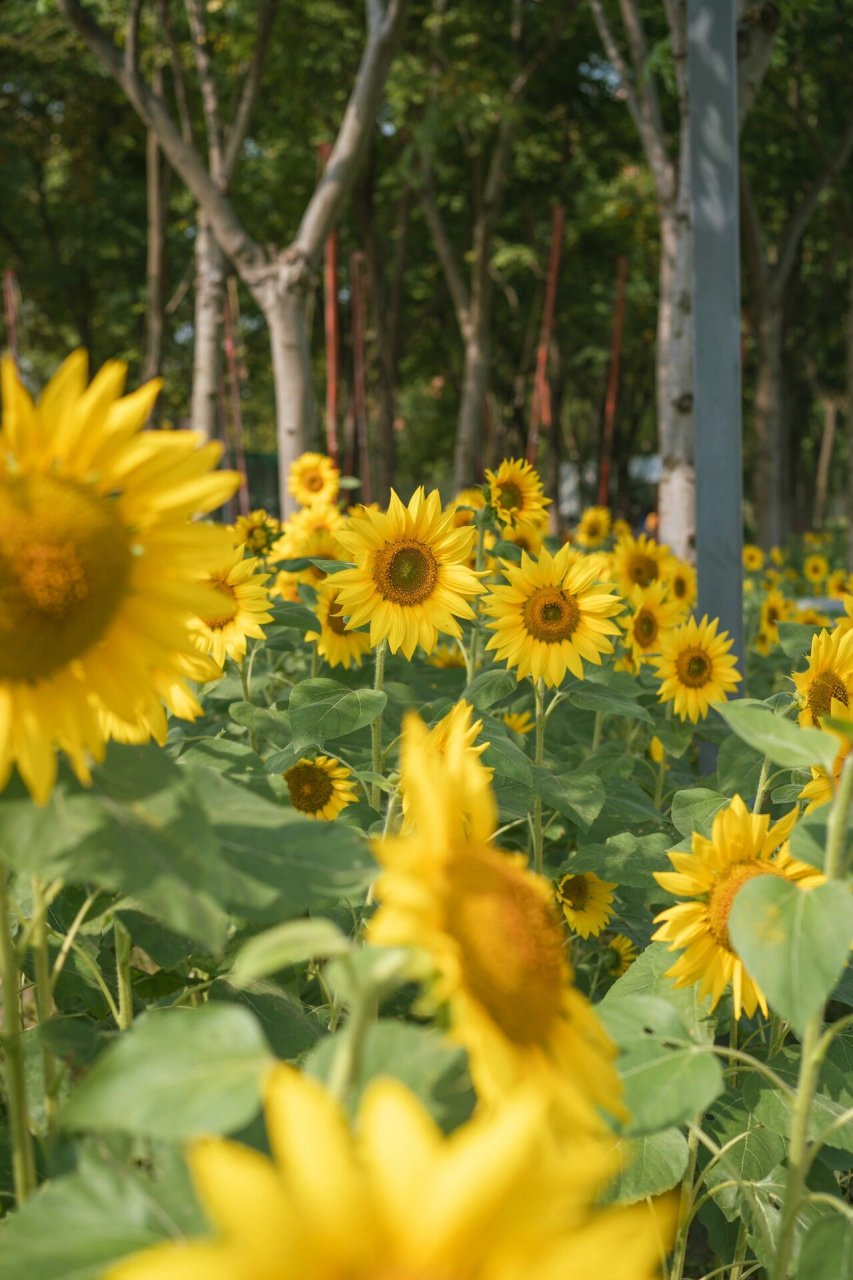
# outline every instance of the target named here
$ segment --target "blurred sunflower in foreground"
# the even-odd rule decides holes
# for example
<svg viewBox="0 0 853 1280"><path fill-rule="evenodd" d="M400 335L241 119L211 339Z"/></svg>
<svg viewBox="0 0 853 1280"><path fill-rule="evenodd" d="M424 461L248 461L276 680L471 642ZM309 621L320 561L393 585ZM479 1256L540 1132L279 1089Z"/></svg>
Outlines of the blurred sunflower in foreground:
<svg viewBox="0 0 853 1280"><path fill-rule="evenodd" d="M238 487L239 474L215 470L222 448L186 431L142 431L162 384L156 379L122 398L127 366L115 360L104 365L89 386L87 354L79 350L66 359L35 405L8 357L2 364L3 418L0 433L0 788L15 764L37 803L45 803L55 782L57 748L66 752L80 781L90 781L90 760L102 760L108 736L166 739L165 703L177 714L191 719L201 711L185 681L213 678L217 668L195 648L190 617L215 612L217 595L201 581L230 549L231 531L192 520L224 503Z"/></svg>
<svg viewBox="0 0 853 1280"><path fill-rule="evenodd" d="M200 1139L191 1145L187 1158L198 1195L217 1233L209 1238L155 1246L112 1267L105 1280L369 1280L509 1280L520 1275L532 1280L595 1276L597 1280L654 1280L672 1239L675 1214L672 1199L623 1207L597 1207L600 1185L614 1173L619 1159L614 1143L578 1136L562 1147L549 1134L545 1102L528 1089L515 1096L497 1114L477 1116L446 1137L411 1092L393 1079L376 1079L364 1093L354 1130L340 1105L319 1082L282 1064L271 1071L266 1088L265 1115L272 1157L223 1138Z"/></svg>

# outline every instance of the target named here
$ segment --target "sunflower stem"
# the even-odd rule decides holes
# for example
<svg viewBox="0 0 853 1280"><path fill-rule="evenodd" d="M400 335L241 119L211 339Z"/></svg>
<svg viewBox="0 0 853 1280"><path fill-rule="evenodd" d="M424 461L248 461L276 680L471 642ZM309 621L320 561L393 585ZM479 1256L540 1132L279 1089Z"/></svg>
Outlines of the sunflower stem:
<svg viewBox="0 0 853 1280"><path fill-rule="evenodd" d="M373 774L380 775L382 770L382 712L371 722L372 768ZM375 670L373 687L375 691L382 691L384 679L384 670L386 646L386 642L383 638L375 650ZM377 783L372 783L371 788L371 806L379 812L381 803L381 789Z"/></svg>
<svg viewBox="0 0 853 1280"><path fill-rule="evenodd" d="M534 761L537 768L542 768L544 760L545 711L544 702L544 683L541 679L534 682L535 704L535 752ZM534 799L533 814L533 864L535 872L540 875L544 875L544 843L542 819L542 797L537 794Z"/></svg>
<svg viewBox="0 0 853 1280"><path fill-rule="evenodd" d="M0 866L0 976L3 988L3 1018L6 1090L12 1143L12 1157L14 1188L18 1206L22 1205L36 1188L35 1158L30 1127L22 1042L22 1024L19 997L20 980L15 947L10 928L10 904L8 892L9 872Z"/></svg>
<svg viewBox="0 0 853 1280"><path fill-rule="evenodd" d="M118 996L119 1030L128 1030L133 1022L133 995L130 968L131 938L124 926L116 919L114 923L114 936Z"/></svg>
<svg viewBox="0 0 853 1280"><path fill-rule="evenodd" d="M53 992L47 936L47 904L41 877L33 876L33 923L32 948L34 963L36 1004L39 1026L43 1025L51 1016L53 1011ZM57 1108L57 1064L53 1053L45 1043L42 1048L45 1110L48 1134L52 1138L56 1132Z"/></svg>
<svg viewBox="0 0 853 1280"><path fill-rule="evenodd" d="M669 1280L682 1280L686 1257L690 1224L692 1216L691 1209L694 1192L694 1185L698 1153L699 1137L697 1126L691 1126L688 1135L688 1163L681 1185L677 1232Z"/></svg>
<svg viewBox="0 0 853 1280"><path fill-rule="evenodd" d="M738 1231L730 1275L730 1280L741 1280L747 1249L747 1235L745 1225L741 1220Z"/></svg>
<svg viewBox="0 0 853 1280"><path fill-rule="evenodd" d="M824 870L828 879L843 879L846 874L846 846L847 822L853 790L853 752L845 758L828 823L827 845Z"/></svg>
<svg viewBox="0 0 853 1280"><path fill-rule="evenodd" d="M601 743L602 739L605 713L599 709L595 714L594 728L593 733L591 748L593 752L597 750Z"/></svg>
<svg viewBox="0 0 853 1280"><path fill-rule="evenodd" d="M765 756L760 773L756 794L752 810L753 814L759 814L762 810L768 785L771 763L769 757Z"/></svg>
<svg viewBox="0 0 853 1280"><path fill-rule="evenodd" d="M654 801L656 809L660 811L662 807L664 786L666 770L666 753L664 751L658 764Z"/></svg>

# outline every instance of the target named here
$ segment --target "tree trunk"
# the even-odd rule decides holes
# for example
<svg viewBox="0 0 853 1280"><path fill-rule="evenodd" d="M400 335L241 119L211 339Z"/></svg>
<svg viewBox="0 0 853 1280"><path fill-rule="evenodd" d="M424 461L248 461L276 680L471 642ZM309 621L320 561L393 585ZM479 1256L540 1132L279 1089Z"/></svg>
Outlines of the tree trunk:
<svg viewBox="0 0 853 1280"><path fill-rule="evenodd" d="M659 536L679 557L692 559L695 536L695 480L693 460L692 275L692 238L686 187L689 168L687 157L682 154L680 167L679 196L676 206L662 213L656 367L657 405L662 474L659 490Z"/></svg>
<svg viewBox="0 0 853 1280"><path fill-rule="evenodd" d="M835 396L828 396L823 398L824 422L816 474L813 516L813 527L821 528L825 520L829 483L830 467L836 430L839 404Z"/></svg>
<svg viewBox="0 0 853 1280"><path fill-rule="evenodd" d="M783 308L775 298L764 298L756 308L755 327L757 370L754 403L756 457L754 493L758 542L765 550L782 543L784 532L782 514L783 421L782 400Z"/></svg>
<svg viewBox="0 0 853 1280"><path fill-rule="evenodd" d="M288 491L289 466L302 454L306 440L314 439L316 412L315 393L306 321L306 294L301 286L289 287L287 268L275 272L256 293L256 300L262 309L269 329L276 412L279 478L279 490L282 497L282 517L295 511L295 503Z"/></svg>
<svg viewBox="0 0 853 1280"><path fill-rule="evenodd" d="M454 454L453 484L455 492L478 483L482 476L482 439L483 405L488 385L489 357L488 346L488 326L481 314L473 323L465 339L463 381Z"/></svg>
<svg viewBox="0 0 853 1280"><path fill-rule="evenodd" d="M847 333L846 374L846 407L847 459L848 471L847 488L848 548L847 565L853 567L853 273L851 273L850 284L850 292L846 322Z"/></svg>
<svg viewBox="0 0 853 1280"><path fill-rule="evenodd" d="M157 376L161 369L163 342L165 329L166 241L167 174L155 133L149 129L146 136L147 243L144 358L141 371L141 381L145 382ZM149 421L156 422L158 410L156 405Z"/></svg>
<svg viewBox="0 0 853 1280"><path fill-rule="evenodd" d="M226 282L225 258L215 239L203 214L199 214L195 247L195 264L196 270L194 324L195 333L191 409L192 427L206 439L216 438L217 433L221 360L221 324Z"/></svg>

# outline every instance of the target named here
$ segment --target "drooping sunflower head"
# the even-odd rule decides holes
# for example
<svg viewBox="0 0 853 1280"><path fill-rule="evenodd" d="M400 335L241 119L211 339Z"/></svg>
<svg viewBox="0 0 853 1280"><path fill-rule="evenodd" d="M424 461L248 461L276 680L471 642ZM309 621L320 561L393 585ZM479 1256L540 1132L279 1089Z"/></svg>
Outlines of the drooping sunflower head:
<svg viewBox="0 0 853 1280"><path fill-rule="evenodd" d="M466 664L465 653L456 642L451 641L447 642L439 642L427 658L427 662L432 666L438 669L465 669Z"/></svg>
<svg viewBox="0 0 853 1280"><path fill-rule="evenodd" d="M262 558L267 557L281 533L281 522L263 509L257 509L246 516L240 516L234 526L234 546L243 546L249 554Z"/></svg>
<svg viewBox="0 0 853 1280"><path fill-rule="evenodd" d="M534 730L535 724L531 716L530 712L525 710L520 712L516 711L510 711L506 712L501 716L504 723L509 728L520 735L525 736Z"/></svg>
<svg viewBox="0 0 853 1280"><path fill-rule="evenodd" d="M731 984L735 1017L752 1016L758 1006L767 1016L767 1005L763 992L750 976L732 946L728 928L729 917L740 888L751 879L766 875L780 876L806 889L825 882L825 877L810 866L790 857L786 843L798 815L797 808L773 825L768 815L752 814L738 795L714 817L710 839L694 833L691 853L669 853L674 872L653 873L664 891L688 900L666 909L655 918L660 927L652 938L669 943L669 950L682 953L668 973L678 987L698 982L700 996L711 995L713 1009Z"/></svg>
<svg viewBox="0 0 853 1280"><path fill-rule="evenodd" d="M441 633L458 639L462 634L457 618L472 619L474 615L469 601L484 590L475 574L467 565L475 530L455 527L452 513L442 513L438 491L427 496L419 487L406 507L393 490L387 514L368 511L352 520L338 536L343 547L356 566L333 575L341 607L352 628L369 622L371 644L375 646L387 639L392 652L402 651L409 659L419 643L429 655Z"/></svg>
<svg viewBox="0 0 853 1280"><path fill-rule="evenodd" d="M486 504L485 494L481 488L467 488L458 492L454 498L447 505L448 512L452 512L454 524L458 527L462 527L472 524L476 512L483 509Z"/></svg>
<svg viewBox="0 0 853 1280"><path fill-rule="evenodd" d="M327 455L311 452L305 452L291 464L288 480L288 489L301 506L309 506L316 503L331 504L337 500L339 488L340 473Z"/></svg>
<svg viewBox="0 0 853 1280"><path fill-rule="evenodd" d="M823 554L813 554L805 557L803 565L803 575L806 581L814 587L820 586L824 581L829 573L829 562Z"/></svg>
<svg viewBox="0 0 853 1280"><path fill-rule="evenodd" d="M612 567L614 580L623 596L628 599L634 586L648 587L652 582L663 576L665 564L669 556L669 549L642 534L636 539L629 535L618 540L612 554Z"/></svg>
<svg viewBox="0 0 853 1280"><path fill-rule="evenodd" d="M593 549L602 545L609 536L611 529L611 514L608 508L604 506L592 506L584 510L575 532L575 540L583 547Z"/></svg>
<svg viewBox="0 0 853 1280"><path fill-rule="evenodd" d="M344 808L356 799L356 786L351 771L334 758L319 755L313 758L303 757L283 774L288 787L291 803L296 810L306 816L315 819L334 820Z"/></svg>
<svg viewBox="0 0 853 1280"><path fill-rule="evenodd" d="M831 598L843 600L851 588L851 576L846 569L837 569L830 573L826 585L826 592Z"/></svg>
<svg viewBox="0 0 853 1280"><path fill-rule="evenodd" d="M320 627L319 631L311 630L305 634L305 639L315 645L318 652L332 668L342 666L347 669L361 666L364 656L371 651L370 638L366 633L350 629L343 616L337 590L328 579L317 588L316 613Z"/></svg>
<svg viewBox="0 0 853 1280"><path fill-rule="evenodd" d="M761 548L754 544L744 544L742 551L742 555L743 565L747 572L754 573L759 573L764 566L765 560L765 555Z"/></svg>
<svg viewBox="0 0 853 1280"><path fill-rule="evenodd" d="M761 630L766 633L773 643L777 643L779 638L778 627L779 623L789 619L793 613L793 603L778 589L769 590L761 603L760 620Z"/></svg>
<svg viewBox="0 0 853 1280"><path fill-rule="evenodd" d="M484 603L482 610L492 618L488 626L495 632L485 647L494 651L498 660L515 669L519 680L529 675L553 688L561 684L568 669L579 678L583 678L583 659L600 666L602 654L614 651L608 636L619 634L619 629L610 619L622 610L622 603L612 590L598 581L595 567L582 559L571 565L572 550L566 545L554 556L544 549L536 562L523 553L519 567L505 562L503 570L508 585L495 585Z"/></svg>
<svg viewBox="0 0 853 1280"><path fill-rule="evenodd" d="M672 701L677 716L695 723L706 716L711 705L724 701L742 679L736 668L736 656L729 652L733 643L726 632L717 633L717 619L710 622L704 616L699 624L693 617L669 634L662 643L661 656L654 660L661 683L658 696L662 702Z"/></svg>
<svg viewBox="0 0 853 1280"><path fill-rule="evenodd" d="M625 935L616 934L607 940L607 947L611 954L612 972L613 976L617 978L623 976L638 957L638 949L635 943Z"/></svg>
<svg viewBox="0 0 853 1280"><path fill-rule="evenodd" d="M542 528L530 522L520 522L514 525L505 525L501 532L501 537L503 541L509 542L518 547L532 557L538 556L542 550L544 538Z"/></svg>
<svg viewBox="0 0 853 1280"><path fill-rule="evenodd" d="M176 714L193 717L201 712L185 681L210 678L212 665L196 651L190 629L191 616L216 604L212 591L198 583L230 549L230 531L191 520L228 500L240 481L238 473L214 471L222 449L216 444L204 446L193 432L143 432L161 384L158 379L122 398L127 366L110 361L87 387L88 362L84 351L69 356L34 405L9 358L2 365L3 421L0 433L0 789L15 763L36 801L45 802L54 784L57 748L65 750L80 780L88 782L91 759L102 759L110 724L144 738L166 739L165 702Z"/></svg>
<svg viewBox="0 0 853 1280"><path fill-rule="evenodd" d="M552 501L544 496L542 481L533 467L523 459L504 459L496 472L485 471L489 489L489 501L498 519L502 524L513 526L520 522L538 524L543 521L546 506Z"/></svg>
<svg viewBox="0 0 853 1280"><path fill-rule="evenodd" d="M823 805L831 802L840 778L842 767L853 746L853 706L846 705L833 698L830 705L829 715L834 721L846 722L849 727L847 734L827 723L823 727L837 737L839 742L839 749L834 761L831 774L821 767L811 767L811 781L803 786L799 798L808 802L804 813L809 813Z"/></svg>
<svg viewBox="0 0 853 1280"><path fill-rule="evenodd" d="M612 915L613 892L617 886L601 879L593 872L573 873L564 874L556 885L556 896L565 918L571 929L581 937L597 936L608 923Z"/></svg>
<svg viewBox="0 0 853 1280"><path fill-rule="evenodd" d="M792 677L800 701L799 724L806 726L820 727L821 717L829 714L833 699L846 708L853 702L853 630L843 632L837 628L831 632L824 630L813 637L807 668L804 672L794 673Z"/></svg>
<svg viewBox="0 0 853 1280"><path fill-rule="evenodd" d="M649 661L654 654L659 653L664 640L681 621L684 610L679 602L668 597L665 581L657 580L645 588L635 585L629 599L631 611L619 618L619 623L626 631L624 642L634 662Z"/></svg>
<svg viewBox="0 0 853 1280"><path fill-rule="evenodd" d="M665 561L663 567L663 576L670 598L678 602L684 614L688 613L695 606L698 596L698 590L696 569L688 563L671 554Z"/></svg>
<svg viewBox="0 0 853 1280"><path fill-rule="evenodd" d="M210 655L219 666L223 668L227 656L239 664L245 655L248 637L264 639L262 624L271 620L269 594L265 586L270 575L256 572L260 561L251 557L243 557L242 547L237 547L220 565L203 579L203 583L216 593L216 607L193 619L192 628L200 651Z"/></svg>

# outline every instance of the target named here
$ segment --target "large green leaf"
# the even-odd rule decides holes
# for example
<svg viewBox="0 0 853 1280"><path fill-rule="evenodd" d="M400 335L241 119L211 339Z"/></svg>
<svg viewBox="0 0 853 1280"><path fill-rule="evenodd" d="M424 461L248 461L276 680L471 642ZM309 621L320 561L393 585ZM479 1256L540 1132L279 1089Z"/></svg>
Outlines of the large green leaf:
<svg viewBox="0 0 853 1280"><path fill-rule="evenodd" d="M608 1190L608 1200L630 1205L652 1196L660 1195L680 1182L686 1170L689 1152L686 1139L677 1127L671 1127L660 1132L626 1139L619 1147L620 1170L616 1181Z"/></svg>
<svg viewBox="0 0 853 1280"><path fill-rule="evenodd" d="M720 1105L714 1108L715 1116L705 1122L707 1131L724 1154L705 1173L705 1185L715 1192L715 1199L723 1213L731 1221L737 1220L742 1212L743 1189L729 1185L734 1180L741 1182L759 1181L769 1175L785 1158L786 1142L782 1135L766 1125L743 1101L742 1092L739 1088L737 1094L729 1093Z"/></svg>
<svg viewBox="0 0 853 1280"><path fill-rule="evenodd" d="M696 833L706 837L710 836L714 817L718 811L729 803L728 797L704 787L681 789L672 800L671 817L672 824L682 836L689 837Z"/></svg>
<svg viewBox="0 0 853 1280"><path fill-rule="evenodd" d="M671 838L665 833L654 833L642 836L635 835L631 832L623 832L609 837L602 843L580 841L578 851L571 861L571 869L579 871L591 870L604 879L623 885L645 888L650 887L652 872L671 869L665 850L671 847Z"/></svg>
<svg viewBox="0 0 853 1280"><path fill-rule="evenodd" d="M740 699L723 704L716 709L737 736L778 765L790 768L801 768L820 765L830 771L838 751L838 742L834 736L816 729L802 728L783 716L776 714L762 702L750 699Z"/></svg>
<svg viewBox="0 0 853 1280"><path fill-rule="evenodd" d="M601 672L590 673L588 678L568 688L569 704L587 710L616 715L622 718L640 720L649 724L654 724L653 716L638 700L639 686L632 677L607 669L605 675Z"/></svg>
<svg viewBox="0 0 853 1280"><path fill-rule="evenodd" d="M350 942L331 920L320 917L287 922L270 929L248 940L240 949L234 961L231 978L236 987L242 987L291 965L304 963L313 958L327 958L344 954L350 949Z"/></svg>
<svg viewBox="0 0 853 1280"><path fill-rule="evenodd" d="M822 871L824 867L830 814L832 810L830 805L825 805L810 813L804 815L797 822L791 834L791 853ZM853 832L853 813L848 818L847 839L849 843Z"/></svg>
<svg viewBox="0 0 853 1280"><path fill-rule="evenodd" d="M839 1280L843 1277L853 1276L853 1221L841 1212L816 1222L807 1230L801 1245L796 1274L797 1280Z"/></svg>
<svg viewBox="0 0 853 1280"><path fill-rule="evenodd" d="M61 1123L66 1129L124 1133L157 1140L177 1142L198 1134L233 1132L248 1123L260 1108L260 1080L273 1058L255 1018L245 1009L232 1004L210 1003L199 1008L150 1011L104 1050L87 1076L76 1087L61 1112Z"/></svg>
<svg viewBox="0 0 853 1280"><path fill-rule="evenodd" d="M605 787L594 773L579 771L555 775L546 770L533 766L534 787L546 806L554 809L583 830L587 830L602 810L605 800Z"/></svg>
<svg viewBox="0 0 853 1280"><path fill-rule="evenodd" d="M486 710L516 690L519 684L514 672L501 669L492 669L480 673L465 690L464 696L478 712Z"/></svg>
<svg viewBox="0 0 853 1280"><path fill-rule="evenodd" d="M714 1018L708 1011L709 1001L707 997L699 998L696 984L676 988L667 973L676 960L664 943L653 942L646 948L623 976L609 989L606 998L609 1003L637 995L648 995L662 998L676 1010L694 1040L706 1043L714 1038Z"/></svg>
<svg viewBox="0 0 853 1280"><path fill-rule="evenodd" d="M294 750L299 750L312 745L322 746L326 741L350 734L368 725L382 713L388 699L383 692L371 689L353 690L335 680L320 678L303 681L296 685L290 696L289 711Z"/></svg>
<svg viewBox="0 0 853 1280"><path fill-rule="evenodd" d="M533 785L530 761L521 749L507 738L494 736L490 741L489 745L482 758L484 764L492 767L497 775L519 782L529 787Z"/></svg>
<svg viewBox="0 0 853 1280"><path fill-rule="evenodd" d="M784 1017L802 1034L809 1019L822 1008L842 974L853 937L853 900L847 886L835 881L807 891L780 877L764 875L744 884L737 894L729 918L729 933L734 947L752 978L760 985L774 1011Z"/></svg>

